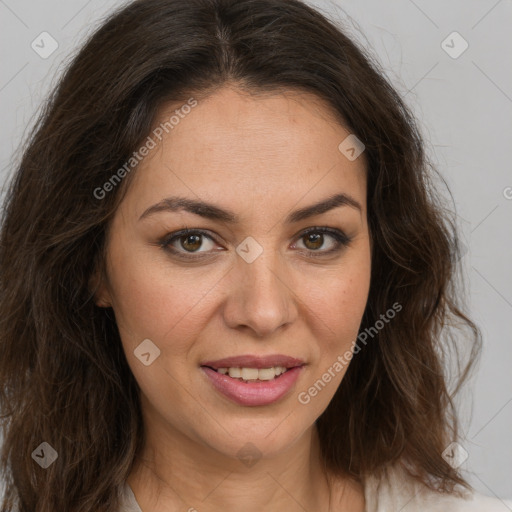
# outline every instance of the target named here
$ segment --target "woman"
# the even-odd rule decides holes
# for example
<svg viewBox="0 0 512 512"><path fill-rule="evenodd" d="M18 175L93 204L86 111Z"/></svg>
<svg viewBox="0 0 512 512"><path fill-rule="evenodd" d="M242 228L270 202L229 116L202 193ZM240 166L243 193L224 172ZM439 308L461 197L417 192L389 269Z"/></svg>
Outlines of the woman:
<svg viewBox="0 0 512 512"><path fill-rule="evenodd" d="M471 328L472 362L480 348L480 331L459 307L453 285L458 251L454 227L433 190L420 136L406 107L367 55L320 14L296 0L139 0L128 5L104 22L72 62L49 101L28 144L8 194L1 236L1 402L4 436L1 466L7 488L1 511L144 511L171 510L318 511L507 510L506 503L474 493L458 470L463 456L443 359L455 341L441 330L456 321ZM458 379L461 386L471 367L468 362Z"/></svg>

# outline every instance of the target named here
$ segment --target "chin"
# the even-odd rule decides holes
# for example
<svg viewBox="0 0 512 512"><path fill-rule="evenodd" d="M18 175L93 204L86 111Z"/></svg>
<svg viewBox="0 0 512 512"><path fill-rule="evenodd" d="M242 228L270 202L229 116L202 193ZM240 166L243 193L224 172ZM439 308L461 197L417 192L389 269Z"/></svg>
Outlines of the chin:
<svg viewBox="0 0 512 512"><path fill-rule="evenodd" d="M228 457L240 460L263 457L270 458L277 456L293 447L308 430L313 422L300 424L293 415L288 413L276 415L271 418L252 418L240 419L232 423L224 422L223 428L217 426L215 430L220 436L210 437L205 441L210 447Z"/></svg>

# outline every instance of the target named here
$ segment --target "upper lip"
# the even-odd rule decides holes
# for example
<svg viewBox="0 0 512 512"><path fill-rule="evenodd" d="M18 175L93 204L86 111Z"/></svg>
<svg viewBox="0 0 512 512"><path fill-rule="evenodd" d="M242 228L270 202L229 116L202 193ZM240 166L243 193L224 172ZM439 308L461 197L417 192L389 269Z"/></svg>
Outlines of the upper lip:
<svg viewBox="0 0 512 512"><path fill-rule="evenodd" d="M208 361L202 363L201 366L205 366L210 367L216 370L220 368L255 368L259 369L275 367L281 366L279 367L291 368L304 365L304 361L300 359L280 354L273 355L260 356L252 355L245 355L229 357L221 359Z"/></svg>

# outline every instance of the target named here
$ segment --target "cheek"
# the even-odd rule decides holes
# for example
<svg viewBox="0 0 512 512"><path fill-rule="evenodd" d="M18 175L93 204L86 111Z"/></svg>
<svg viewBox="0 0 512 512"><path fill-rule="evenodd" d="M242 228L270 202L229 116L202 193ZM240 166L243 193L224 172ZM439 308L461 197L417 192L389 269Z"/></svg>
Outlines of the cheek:
<svg viewBox="0 0 512 512"><path fill-rule="evenodd" d="M208 316L204 309L208 307L207 293L213 286L211 281L215 281L214 277L198 278L193 269L172 271L171 266L159 255L155 259L155 247L150 251L142 250L138 253L124 253L112 251L112 264L109 271L109 279L111 286L115 315L124 345L129 348L137 346L143 339L149 338L166 353L170 350L175 354L186 350L187 339L192 339L202 328L202 319Z"/></svg>
<svg viewBox="0 0 512 512"><path fill-rule="evenodd" d="M319 326L327 335L318 337L323 354L333 355L341 350L345 351L356 339L367 302L370 282L370 268L369 261L364 257L354 263L350 263L335 272L327 279L322 280L322 286L316 287L311 286L308 292L308 305L313 315L317 318Z"/></svg>
<svg viewBox="0 0 512 512"><path fill-rule="evenodd" d="M204 328L204 322L208 315L204 310L208 305L206 300L200 301L211 287L207 283L199 287L200 280L191 280L191 275L181 271L171 272L168 265L149 256L147 252L116 255L113 250L112 255L117 264L110 267L109 280L113 291L115 316L129 366L144 395L157 410L164 411L169 409L169 403L173 403L173 411L184 411L194 407L194 403L190 404L190 393L185 390L191 389L187 358L194 341ZM146 352L150 353L150 364L146 365L139 357Z"/></svg>
<svg viewBox="0 0 512 512"><path fill-rule="evenodd" d="M347 265L345 274L338 271L330 280L324 282L323 290L318 288L308 295L310 314L316 323L315 334L316 345L313 364L303 386L298 391L297 397L302 412L310 418L316 418L327 408L343 378L352 359L354 346L367 302L370 278L370 266L358 264L349 273Z"/></svg>

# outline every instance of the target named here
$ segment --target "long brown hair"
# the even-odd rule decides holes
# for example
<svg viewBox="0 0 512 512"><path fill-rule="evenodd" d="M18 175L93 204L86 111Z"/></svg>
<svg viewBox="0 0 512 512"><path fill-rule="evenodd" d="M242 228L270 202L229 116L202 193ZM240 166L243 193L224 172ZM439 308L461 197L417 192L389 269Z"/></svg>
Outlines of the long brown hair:
<svg viewBox="0 0 512 512"><path fill-rule="evenodd" d="M253 93L289 90L307 91L326 101L342 124L364 142L367 165L368 220L372 238L372 269L370 293L360 330L371 329L392 304L399 303L403 309L355 355L332 401L317 422L325 464L335 473L348 473L360 479L397 461L406 461L412 475L435 489L450 490L456 482L469 487L459 472L443 460L442 451L459 435L453 399L480 350L481 334L460 303L458 261L461 255L454 216L435 187L438 174L429 163L416 121L369 52L352 41L344 31L312 8L296 0L138 0L112 14L90 38L69 65L44 107L23 149L22 156L7 190L0 237L0 400L3 440L0 469L6 488L2 512L18 507L19 512L80 512L117 510L119 494L144 438L137 384L126 361L112 310L96 306L90 284L94 269L103 268L107 228L137 168L100 199L96 193L126 162L149 134L159 108L167 101L185 101L193 95L199 101L228 82ZM448 327L467 328L468 360L461 363L454 388L450 389L445 361L458 341ZM54 448L58 458L45 470L34 462L43 442Z"/></svg>

